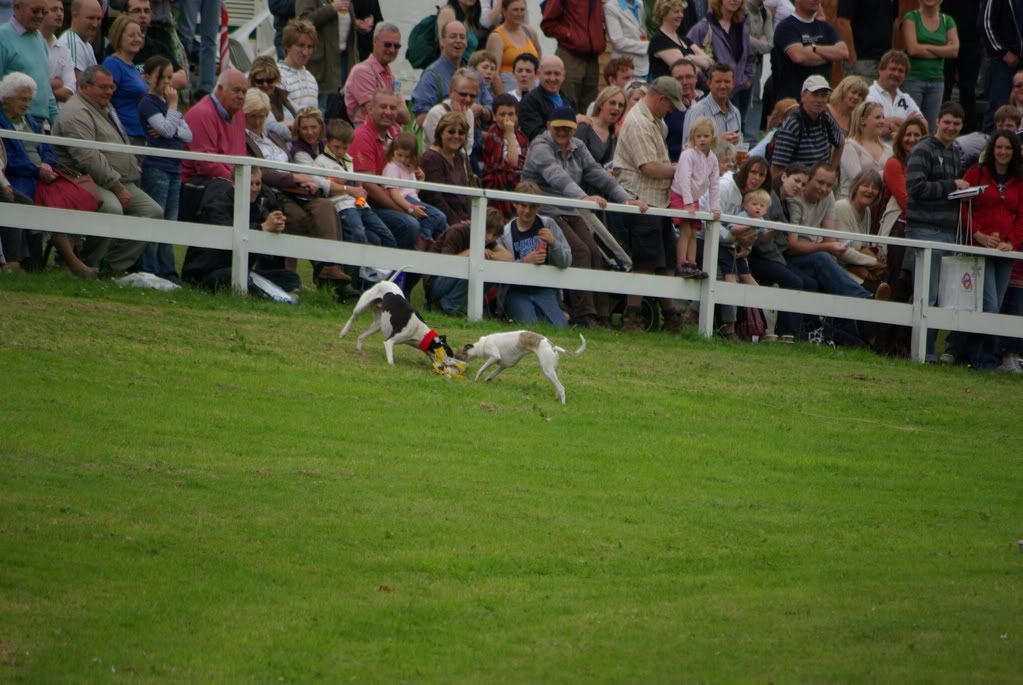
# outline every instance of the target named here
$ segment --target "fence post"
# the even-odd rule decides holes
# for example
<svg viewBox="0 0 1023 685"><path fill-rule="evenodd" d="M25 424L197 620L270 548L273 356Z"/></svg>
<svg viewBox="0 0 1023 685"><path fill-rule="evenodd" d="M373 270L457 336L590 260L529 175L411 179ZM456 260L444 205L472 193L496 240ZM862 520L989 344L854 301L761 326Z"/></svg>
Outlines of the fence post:
<svg viewBox="0 0 1023 685"><path fill-rule="evenodd" d="M248 164L235 166L234 171L234 201L232 231L232 264L231 281L233 291L239 295L248 295L248 263L249 251L248 246L251 168Z"/></svg>
<svg viewBox="0 0 1023 685"><path fill-rule="evenodd" d="M933 257L932 248L926 248L913 248L916 252L914 256L914 287L912 303L912 313L913 319L910 354L912 359L920 364L926 361L928 329L926 318L929 300L931 261Z"/></svg>
<svg viewBox="0 0 1023 685"><path fill-rule="evenodd" d="M481 321L483 316L484 278L483 272L485 263L485 234L487 203L486 197L482 196L471 198L470 243L468 262L468 287L467 316L470 321Z"/></svg>
<svg viewBox="0 0 1023 685"><path fill-rule="evenodd" d="M709 275L701 282L700 308L699 313L698 329L701 335L708 338L714 336L715 293L717 278L717 258L719 246L719 239L720 221L704 222L703 259L703 270Z"/></svg>

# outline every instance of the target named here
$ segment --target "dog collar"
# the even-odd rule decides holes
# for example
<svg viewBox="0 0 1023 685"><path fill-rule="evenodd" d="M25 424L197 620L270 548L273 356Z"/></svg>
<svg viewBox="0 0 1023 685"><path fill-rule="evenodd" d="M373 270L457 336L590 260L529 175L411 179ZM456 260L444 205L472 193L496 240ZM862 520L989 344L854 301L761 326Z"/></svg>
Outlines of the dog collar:
<svg viewBox="0 0 1023 685"><path fill-rule="evenodd" d="M438 336L437 332L431 328L428 332L419 343L418 348L425 352L428 352L432 343Z"/></svg>

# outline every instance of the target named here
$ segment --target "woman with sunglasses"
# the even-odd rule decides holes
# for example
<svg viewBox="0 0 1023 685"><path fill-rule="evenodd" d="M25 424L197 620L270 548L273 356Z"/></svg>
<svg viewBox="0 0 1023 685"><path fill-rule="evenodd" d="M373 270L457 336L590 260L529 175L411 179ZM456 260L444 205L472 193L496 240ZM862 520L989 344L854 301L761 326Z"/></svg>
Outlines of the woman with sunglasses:
<svg viewBox="0 0 1023 685"><path fill-rule="evenodd" d="M270 104L270 111L266 124L268 129L273 131L287 141L291 139L291 127L294 123L296 111L288 98L288 94L280 85L280 73L276 62L272 57L263 55L256 58L252 63L249 73L249 85L260 90L268 96Z"/></svg>
<svg viewBox="0 0 1023 685"><path fill-rule="evenodd" d="M452 111L443 115L437 123L434 136L428 139L433 143L420 159L420 167L425 175L423 181L456 186L469 186L469 166L465 146L466 137L471 128L465 113L460 111ZM449 226L469 221L471 215L468 196L421 190L421 197L423 201L441 210L447 217Z"/></svg>
<svg viewBox="0 0 1023 685"><path fill-rule="evenodd" d="M479 95L479 80L475 73L469 68L460 68L453 74L450 85L448 97L430 109L423 123L424 141L434 141L438 124L446 114L453 112L462 113L467 121L469 126L467 135L464 141L464 148L467 154L471 153L475 141L474 132L476 119L474 111L474 106Z"/></svg>

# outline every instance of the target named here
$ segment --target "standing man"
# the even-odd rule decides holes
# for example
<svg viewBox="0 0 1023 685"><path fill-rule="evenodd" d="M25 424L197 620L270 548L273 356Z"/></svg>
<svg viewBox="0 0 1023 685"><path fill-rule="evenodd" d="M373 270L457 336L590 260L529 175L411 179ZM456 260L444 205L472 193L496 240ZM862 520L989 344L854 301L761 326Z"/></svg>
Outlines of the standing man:
<svg viewBox="0 0 1023 685"><path fill-rule="evenodd" d="M565 69L562 61L558 56L548 55L543 58L540 63L539 84L521 99L519 109L519 126L528 139L533 139L545 131L550 114L556 107L569 107L575 111L575 101L562 90L565 79Z"/></svg>
<svg viewBox="0 0 1023 685"><path fill-rule="evenodd" d="M96 40L103 18L103 12L98 0L72 0L71 7L71 26L59 37L58 42L67 48L71 57L76 80L70 84L65 84L71 91L77 91L77 79L86 68L98 64L91 44Z"/></svg>
<svg viewBox="0 0 1023 685"><path fill-rule="evenodd" d="M805 80L800 97L801 103L799 109L788 115L775 135L773 155L771 159L773 177L778 178L789 164L798 162L811 167L820 162L828 163L837 174L844 146L844 137L840 128L826 107L832 89L823 76L813 75Z"/></svg>
<svg viewBox="0 0 1023 685"><path fill-rule="evenodd" d="M961 130L965 114L959 103L947 102L940 109L934 134L923 138L913 149L908 158L906 171L907 207L906 238L947 243L956 243L960 214L960 201L947 199L950 192L968 187L968 183L960 178L963 172L959 150L953 145ZM937 303L937 298L942 257L949 253L938 250L933 252L930 267L930 287L926 300L932 306ZM928 329L926 356L927 362L936 362L935 348L936 330ZM911 267L915 270L915 250L908 256Z"/></svg>
<svg viewBox="0 0 1023 685"><path fill-rule="evenodd" d="M349 44L353 44L351 26L352 17L350 0L296 0L295 9L298 18L307 20L315 26L319 38L316 43L307 67L319 84L319 108L325 112L330 106L332 98L336 98L348 72L347 59L352 53L348 49Z"/></svg>
<svg viewBox="0 0 1023 685"><path fill-rule="evenodd" d="M1020 58L1023 53L1023 9L1016 0L987 0L982 10L980 24L989 58L988 85L987 91L988 109L983 122L984 131L989 132L992 126L995 112L1000 106L1009 103L1013 74L1021 67Z"/></svg>
<svg viewBox="0 0 1023 685"><path fill-rule="evenodd" d="M403 104L391 88L376 91L371 99L364 123L355 130L354 139L348 151L353 161L353 170L357 172L380 175L386 163L386 149L393 139L398 111ZM403 211L381 184L364 182L363 186L374 211L392 233L398 248L413 249L416 237L419 233L419 222L413 215L413 207Z"/></svg>
<svg viewBox="0 0 1023 685"><path fill-rule="evenodd" d="M709 95L696 103L686 112L683 133L683 148L689 136L689 132L693 121L702 116L707 116L713 120L718 137L734 145L740 143L742 136L742 126L741 115L738 109L730 100L734 85L734 73L731 65L719 62L711 65L709 81Z"/></svg>
<svg viewBox="0 0 1023 685"><path fill-rule="evenodd" d="M412 110L418 125L422 126L423 121L431 108L442 101L449 92L451 79L455 71L462 66L467 43L467 33L465 25L458 21L452 21L441 27L439 35L440 51L439 58L425 69L412 94Z"/></svg>
<svg viewBox="0 0 1023 685"><path fill-rule="evenodd" d="M400 81L389 67L397 57L401 48L401 35L399 29L392 23L382 23L377 25L373 36L372 53L363 61L353 67L344 86L344 98L349 117L356 127L363 124L367 115L367 107L374 93L381 90L391 90L404 102ZM404 127L412 118L407 108L401 107L398 112L397 123Z"/></svg>
<svg viewBox="0 0 1023 685"><path fill-rule="evenodd" d="M848 47L831 25L817 16L821 6L821 0L795 0L793 14L776 25L774 38L775 56L774 84L776 101L788 97L799 99L800 86L810 75L817 75L829 79L833 63L849 59Z"/></svg>
<svg viewBox="0 0 1023 685"><path fill-rule="evenodd" d="M57 104L50 83L48 56L41 30L44 19L47 13L47 0L15 0L13 4L13 15L10 21L0 26L0 77L12 72L22 72L34 79L37 85L36 94L29 108L28 113L38 118L51 122L55 121L58 113Z"/></svg>
<svg viewBox="0 0 1023 685"><path fill-rule="evenodd" d="M654 80L645 96L631 108L622 125L614 157L614 167L620 169L619 182L624 189L649 206L664 208L668 206L670 186L675 173L675 165L670 161L662 129L664 116L673 108L683 108L682 89L671 76L663 76ZM674 274L676 241L672 226L666 217L641 215L611 215L618 225L616 233L634 261L633 273ZM642 330L641 296L628 295L622 330ZM661 300L665 332L676 332L682 328L681 305L672 299Z"/></svg>
<svg viewBox="0 0 1023 685"><path fill-rule="evenodd" d="M898 0L839 0L835 28L848 49L849 56L845 64L845 75L857 75L869 82L877 73L879 60L892 46L893 28L898 15Z"/></svg>
<svg viewBox="0 0 1023 685"><path fill-rule="evenodd" d="M163 209L139 187L141 168L138 160L133 154L121 152L103 152L85 147L67 147L57 146L56 150L58 161L79 172L90 176L98 187L102 196L100 211L104 213L159 219L163 218ZM109 101L116 87L110 72L101 66L92 66L82 74L78 91L65 105L53 129L54 135L89 141L130 144L128 137ZM146 243L121 239L88 237L80 257L89 267L99 267L102 263L107 270L114 273L125 271L135 264Z"/></svg>
<svg viewBox="0 0 1023 685"><path fill-rule="evenodd" d="M866 101L881 104L888 129L887 138L893 136L906 118L913 116L922 117L919 107L912 97L900 89L909 68L909 57L901 50L888 50L882 57L879 63L877 78L870 87Z"/></svg>
<svg viewBox="0 0 1023 685"><path fill-rule="evenodd" d="M546 0L540 29L557 43L556 55L561 58L565 74L563 88L565 93L578 107L571 105L578 112L584 112L597 95L600 81L599 57L605 51L606 45L603 5L602 0Z"/></svg>
<svg viewBox="0 0 1023 685"><path fill-rule="evenodd" d="M197 99L213 91L215 85L218 54L218 38L220 26L222 0L175 0L180 10L177 28L183 46L194 62L199 63L199 79L196 93ZM198 60L195 59L195 47L196 27L195 20L199 15L200 42L198 52Z"/></svg>
<svg viewBox="0 0 1023 685"><path fill-rule="evenodd" d="M55 34L62 27L64 18L63 0L47 0L47 11L40 30L47 48L51 87L58 103L66 102L74 93L74 86L76 78L70 52L67 47L59 42Z"/></svg>
<svg viewBox="0 0 1023 685"><path fill-rule="evenodd" d="M697 88L697 66L689 58L681 57L671 67L671 75L681 87L683 104L685 109L681 110L673 108L663 119L668 129L666 141L670 159L677 161L681 152L685 147L685 139L683 135L688 109L704 96L703 92Z"/></svg>

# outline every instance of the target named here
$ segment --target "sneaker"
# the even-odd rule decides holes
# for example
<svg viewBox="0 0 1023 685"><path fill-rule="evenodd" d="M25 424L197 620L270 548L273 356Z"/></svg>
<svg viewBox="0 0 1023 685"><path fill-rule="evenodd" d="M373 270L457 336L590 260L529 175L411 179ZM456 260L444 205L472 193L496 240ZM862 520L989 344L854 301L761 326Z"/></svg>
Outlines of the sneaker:
<svg viewBox="0 0 1023 685"><path fill-rule="evenodd" d="M1004 360L1002 364L994 369L996 373L1023 374L1023 369L1021 369L1019 364L1014 360Z"/></svg>
<svg viewBox="0 0 1023 685"><path fill-rule="evenodd" d="M676 265L675 275L684 278L688 278L692 272L692 266L686 263Z"/></svg>
<svg viewBox="0 0 1023 685"><path fill-rule="evenodd" d="M944 352L938 357L938 361L943 364L956 364L956 359L955 355L948 352Z"/></svg>
<svg viewBox="0 0 1023 685"><path fill-rule="evenodd" d="M889 284L882 281L877 287L874 294L874 299L880 301L888 301L891 296L891 288Z"/></svg>
<svg viewBox="0 0 1023 685"><path fill-rule="evenodd" d="M795 340L794 336L786 334L786 335L781 335L779 341L784 344L794 344Z"/></svg>
<svg viewBox="0 0 1023 685"><path fill-rule="evenodd" d="M622 322L621 331L625 332L642 331L645 329L642 317L641 310L637 307L628 307L625 311L622 317Z"/></svg>
<svg viewBox="0 0 1023 685"><path fill-rule="evenodd" d="M766 334L760 338L762 342L769 343L779 342L779 336L774 334Z"/></svg>
<svg viewBox="0 0 1023 685"><path fill-rule="evenodd" d="M703 280L707 278L708 274L695 265L691 265L687 274L682 277L693 280Z"/></svg>

